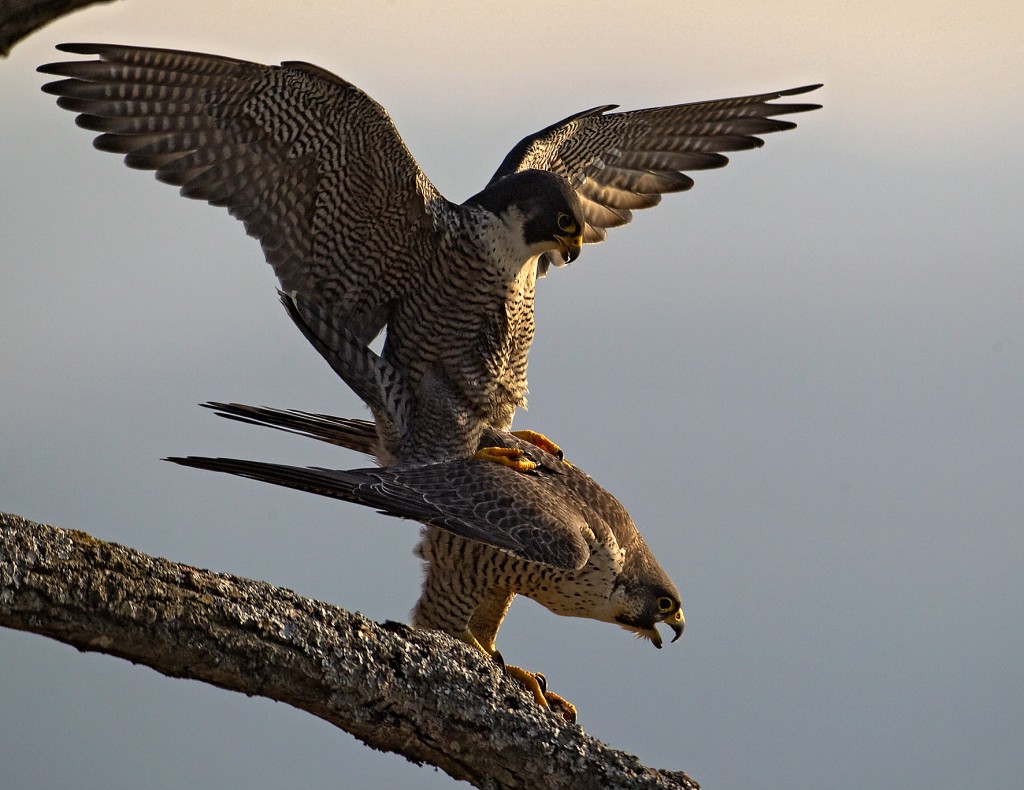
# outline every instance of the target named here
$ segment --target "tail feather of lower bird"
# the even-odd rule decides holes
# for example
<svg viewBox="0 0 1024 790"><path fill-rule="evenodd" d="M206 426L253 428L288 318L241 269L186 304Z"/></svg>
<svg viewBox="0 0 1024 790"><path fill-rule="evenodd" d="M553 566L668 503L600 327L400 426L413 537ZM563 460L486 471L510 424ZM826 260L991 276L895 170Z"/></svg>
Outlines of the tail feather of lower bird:
<svg viewBox="0 0 1024 790"><path fill-rule="evenodd" d="M189 456L185 457L168 457L163 459L183 466L227 473L254 480L260 481L343 500L366 504L357 494L359 486L367 482L366 476L359 470L329 470L312 467L300 467L239 459Z"/></svg>

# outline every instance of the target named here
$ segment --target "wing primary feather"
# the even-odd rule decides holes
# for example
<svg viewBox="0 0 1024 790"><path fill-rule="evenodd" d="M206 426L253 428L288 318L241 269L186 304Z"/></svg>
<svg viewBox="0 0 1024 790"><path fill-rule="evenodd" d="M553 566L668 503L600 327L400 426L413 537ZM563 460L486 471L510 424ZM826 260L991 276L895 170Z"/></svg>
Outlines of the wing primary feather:
<svg viewBox="0 0 1024 790"><path fill-rule="evenodd" d="M772 103L779 99L804 94L822 87L817 84L766 93L611 113L611 105L576 113L523 139L510 151L492 178L491 184L513 173L529 169L547 169L564 176L583 201L588 225L584 237L585 242L603 241L605 229L630 222L630 211L656 205L655 195L688 190L694 181L684 172L724 167L730 160L724 153L763 147L763 135L794 129L795 122L778 117L816 110L820 105L808 103Z"/></svg>

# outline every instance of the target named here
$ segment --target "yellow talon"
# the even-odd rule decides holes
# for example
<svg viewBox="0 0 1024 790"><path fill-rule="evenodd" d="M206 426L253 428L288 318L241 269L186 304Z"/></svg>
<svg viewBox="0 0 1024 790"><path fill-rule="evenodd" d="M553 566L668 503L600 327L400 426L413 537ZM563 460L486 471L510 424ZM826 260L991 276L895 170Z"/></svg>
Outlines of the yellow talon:
<svg viewBox="0 0 1024 790"><path fill-rule="evenodd" d="M577 708L570 702L556 693L545 691L545 697L548 703L549 709L561 716L567 723L576 723L577 719Z"/></svg>
<svg viewBox="0 0 1024 790"><path fill-rule="evenodd" d="M473 459L497 463L519 472L529 472L536 468L537 464L524 457L523 451L517 448L508 448L492 446L479 449L474 455Z"/></svg>
<svg viewBox="0 0 1024 790"><path fill-rule="evenodd" d="M563 460L564 456L563 452L559 446L543 434L530 430L519 430L517 431L511 431L513 435L536 446L552 455L556 456L559 460Z"/></svg>
<svg viewBox="0 0 1024 790"><path fill-rule="evenodd" d="M556 693L548 691L546 687L546 681L541 673L534 673L513 665L505 665L506 674L517 681L527 689L533 696L538 705L551 711L570 723L575 723L577 719L577 711L574 705Z"/></svg>
<svg viewBox="0 0 1024 790"><path fill-rule="evenodd" d="M519 667L512 665L505 665L506 674L510 677L516 680L534 695L533 696L538 705L545 708L550 707L544 691L535 674Z"/></svg>
<svg viewBox="0 0 1024 790"><path fill-rule="evenodd" d="M577 719L577 711L574 705L556 693L548 691L546 679L543 674L530 672L517 666L506 664L500 652L492 645L488 647L481 643L470 630L466 629L459 637L465 643L479 650L496 662L508 676L517 681L531 694L538 705L560 716L569 723L575 723Z"/></svg>

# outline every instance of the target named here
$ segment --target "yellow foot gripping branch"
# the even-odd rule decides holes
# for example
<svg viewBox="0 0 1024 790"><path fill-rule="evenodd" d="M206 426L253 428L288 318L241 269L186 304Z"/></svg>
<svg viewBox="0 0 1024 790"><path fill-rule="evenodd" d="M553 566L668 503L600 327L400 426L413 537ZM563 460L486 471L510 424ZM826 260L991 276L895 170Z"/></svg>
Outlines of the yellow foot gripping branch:
<svg viewBox="0 0 1024 790"><path fill-rule="evenodd" d="M548 708L570 723L576 723L577 713L575 706L566 699L555 693L547 690L547 684L545 676L540 673L534 673L513 665L503 665L507 675L516 680L533 695L536 702L543 707Z"/></svg>

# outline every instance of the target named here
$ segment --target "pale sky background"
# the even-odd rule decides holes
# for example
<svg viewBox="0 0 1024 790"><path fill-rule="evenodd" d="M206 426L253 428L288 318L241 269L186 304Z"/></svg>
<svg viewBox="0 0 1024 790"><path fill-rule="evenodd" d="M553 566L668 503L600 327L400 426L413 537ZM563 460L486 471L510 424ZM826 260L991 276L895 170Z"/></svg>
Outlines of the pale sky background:
<svg viewBox="0 0 1024 790"><path fill-rule="evenodd" d="M686 770L710 790L978 787L1019 788L1024 769L1024 28L1020 2L638 3L626 17L621 3L522 4L501 13L482 3L266 3L129 0L75 15L22 42L0 68L0 508L179 561L270 581L379 619L405 619L418 593L417 528L349 505L160 462L168 454L213 454L349 468L365 461L304 440L221 420L195 405L211 398L360 416L364 410L298 335L276 303L273 274L238 222L91 148L91 136L37 89L56 42L96 40L194 49L270 62L304 58L352 80L386 106L426 172L446 195L460 201L479 189L516 140L572 112L611 101L632 108L824 83L821 110L721 171L699 174L695 190L666 200L540 284L529 410L515 424L544 431L625 503L684 596L686 635L660 652L605 624L559 618L525 599L515 605L498 642L507 660L544 672L553 688L575 702L588 732L659 767ZM4 788L449 788L448 776L375 752L310 715L13 631L0 631L0 763Z"/></svg>

